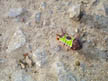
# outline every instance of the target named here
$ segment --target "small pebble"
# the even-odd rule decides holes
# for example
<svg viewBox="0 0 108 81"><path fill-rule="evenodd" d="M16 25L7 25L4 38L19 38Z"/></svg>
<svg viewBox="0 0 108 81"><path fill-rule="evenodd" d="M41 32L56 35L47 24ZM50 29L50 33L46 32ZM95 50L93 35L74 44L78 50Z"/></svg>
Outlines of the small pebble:
<svg viewBox="0 0 108 81"><path fill-rule="evenodd" d="M68 13L69 11L69 18L77 20L79 19L80 11L80 5L76 4L78 5L73 5L70 9L69 7Z"/></svg>
<svg viewBox="0 0 108 81"><path fill-rule="evenodd" d="M35 18L35 22L40 22L41 18L41 12L37 12L39 13L36 13Z"/></svg>
<svg viewBox="0 0 108 81"><path fill-rule="evenodd" d="M58 81L77 81L76 77L70 72L66 72L68 73L63 74L60 76L59 77Z"/></svg>
<svg viewBox="0 0 108 81"><path fill-rule="evenodd" d="M25 12L26 10L23 8L14 8L10 9L10 10L8 14L9 17L15 17L19 16Z"/></svg>
<svg viewBox="0 0 108 81"><path fill-rule="evenodd" d="M13 35L9 43L7 51L8 53L13 51L25 45L26 41L26 38L22 30L18 29Z"/></svg>
<svg viewBox="0 0 108 81"><path fill-rule="evenodd" d="M78 61L76 61L75 64L76 66L80 66L80 62Z"/></svg>
<svg viewBox="0 0 108 81"><path fill-rule="evenodd" d="M76 28L75 31L77 33L79 33L80 29L78 28Z"/></svg>
<svg viewBox="0 0 108 81"><path fill-rule="evenodd" d="M25 69L25 65L22 63L20 63L21 68L24 69Z"/></svg>

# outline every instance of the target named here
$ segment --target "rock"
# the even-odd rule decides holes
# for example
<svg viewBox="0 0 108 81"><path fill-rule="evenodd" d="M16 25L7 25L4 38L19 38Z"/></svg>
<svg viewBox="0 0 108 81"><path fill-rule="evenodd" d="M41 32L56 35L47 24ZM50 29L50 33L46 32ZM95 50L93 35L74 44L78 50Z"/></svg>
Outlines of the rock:
<svg viewBox="0 0 108 81"><path fill-rule="evenodd" d="M2 36L1 32L0 35L1 36Z"/></svg>
<svg viewBox="0 0 108 81"><path fill-rule="evenodd" d="M104 5L104 1L100 1L95 7L93 10L94 14L101 16L106 16L105 6Z"/></svg>
<svg viewBox="0 0 108 81"><path fill-rule="evenodd" d="M59 77L58 81L77 81L75 77L76 76L72 76L74 75L70 72L67 73L59 76Z"/></svg>
<svg viewBox="0 0 108 81"><path fill-rule="evenodd" d="M58 76L58 81L76 81L75 75L74 77L72 73L73 72L68 72L65 67L63 63L61 62L57 62L56 65L56 69Z"/></svg>
<svg viewBox="0 0 108 81"><path fill-rule="evenodd" d="M25 55L24 53L24 58L19 60L19 64L21 67L21 68L26 70L27 72L28 68L31 68L34 64L30 56L28 56L27 52Z"/></svg>
<svg viewBox="0 0 108 81"><path fill-rule="evenodd" d="M61 45L60 47L59 45L55 47L55 51L57 52L61 50Z"/></svg>
<svg viewBox="0 0 108 81"><path fill-rule="evenodd" d="M26 63L27 63L29 67L32 67L33 62L32 61L30 58L31 57L26 56L25 61L26 59Z"/></svg>
<svg viewBox="0 0 108 81"><path fill-rule="evenodd" d="M81 81L87 81L83 79L82 79Z"/></svg>
<svg viewBox="0 0 108 81"><path fill-rule="evenodd" d="M58 75L60 75L66 72L64 65L62 62L57 62L56 65L56 70Z"/></svg>
<svg viewBox="0 0 108 81"><path fill-rule="evenodd" d="M80 28L76 28L75 31L77 33L81 32L80 31Z"/></svg>
<svg viewBox="0 0 108 81"><path fill-rule="evenodd" d="M76 66L80 66L80 61L76 61L75 64Z"/></svg>
<svg viewBox="0 0 108 81"><path fill-rule="evenodd" d="M10 9L10 10L8 14L9 17L16 17L22 15L26 10L23 8L14 8Z"/></svg>
<svg viewBox="0 0 108 81"><path fill-rule="evenodd" d="M11 77L12 81L34 81L30 75L26 74L25 74L23 70L19 70L19 71L14 72Z"/></svg>
<svg viewBox="0 0 108 81"><path fill-rule="evenodd" d="M41 18L41 12L37 12L39 13L36 13L35 18L35 22L40 22Z"/></svg>
<svg viewBox="0 0 108 81"><path fill-rule="evenodd" d="M107 37L104 39L108 49L108 37Z"/></svg>
<svg viewBox="0 0 108 81"><path fill-rule="evenodd" d="M11 52L23 46L24 46L25 42L26 44L26 39L24 34L23 34L22 30L18 29L14 34L11 39L8 46L7 52Z"/></svg>
<svg viewBox="0 0 108 81"><path fill-rule="evenodd" d="M97 0L92 0L91 2L92 6L94 6L99 5L97 4L101 1Z"/></svg>
<svg viewBox="0 0 108 81"><path fill-rule="evenodd" d="M48 12L50 16L51 15L53 14L53 10L49 10Z"/></svg>
<svg viewBox="0 0 108 81"><path fill-rule="evenodd" d="M80 63L80 66L83 72L87 71L86 70L86 66L83 62L81 65Z"/></svg>
<svg viewBox="0 0 108 81"><path fill-rule="evenodd" d="M4 59L0 58L0 63L2 63L6 62L6 59Z"/></svg>
<svg viewBox="0 0 108 81"><path fill-rule="evenodd" d="M98 54L99 60L100 60L104 62L106 62L108 59L107 52L101 51L100 50Z"/></svg>
<svg viewBox="0 0 108 81"><path fill-rule="evenodd" d="M74 20L79 20L80 12L80 5L78 3L77 5L73 5L70 9L69 7L68 13L69 11L69 18L73 19Z"/></svg>
<svg viewBox="0 0 108 81"><path fill-rule="evenodd" d="M33 54L33 59L36 65L40 67L41 67L47 63L47 55L46 51L41 49L37 49Z"/></svg>
<svg viewBox="0 0 108 81"><path fill-rule="evenodd" d="M46 8L47 3L46 2L42 2L41 5L42 8Z"/></svg>

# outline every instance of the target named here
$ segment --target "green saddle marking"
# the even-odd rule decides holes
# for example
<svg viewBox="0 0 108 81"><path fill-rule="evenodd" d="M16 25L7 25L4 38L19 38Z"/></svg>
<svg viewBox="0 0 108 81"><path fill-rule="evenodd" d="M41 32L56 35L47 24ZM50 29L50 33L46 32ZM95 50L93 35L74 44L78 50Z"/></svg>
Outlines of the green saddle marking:
<svg viewBox="0 0 108 81"><path fill-rule="evenodd" d="M60 41L71 47L72 47L73 41L75 38L74 37L70 37L73 39L70 40L66 39L67 35L65 35L59 39Z"/></svg>

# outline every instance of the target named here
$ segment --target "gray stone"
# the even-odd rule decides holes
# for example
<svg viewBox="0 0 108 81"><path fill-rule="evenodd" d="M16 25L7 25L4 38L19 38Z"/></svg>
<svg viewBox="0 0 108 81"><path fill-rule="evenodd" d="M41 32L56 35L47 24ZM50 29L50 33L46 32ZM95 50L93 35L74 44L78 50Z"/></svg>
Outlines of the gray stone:
<svg viewBox="0 0 108 81"><path fill-rule="evenodd" d="M99 51L98 55L100 60L104 62L108 60L107 52L101 51Z"/></svg>
<svg viewBox="0 0 108 81"><path fill-rule="evenodd" d="M41 5L42 8L46 8L47 3L46 2L42 2Z"/></svg>
<svg viewBox="0 0 108 81"><path fill-rule="evenodd" d="M54 11L50 10L48 11L49 15L52 15L54 13L52 12Z"/></svg>
<svg viewBox="0 0 108 81"><path fill-rule="evenodd" d="M66 72L64 65L62 62L57 62L56 65L56 70L58 75L60 75Z"/></svg>
<svg viewBox="0 0 108 81"><path fill-rule="evenodd" d="M59 46L55 47L55 51L57 52L61 50L61 46L57 45Z"/></svg>
<svg viewBox="0 0 108 81"><path fill-rule="evenodd" d="M108 15L108 1L107 0L103 3L106 15L107 17Z"/></svg>
<svg viewBox="0 0 108 81"><path fill-rule="evenodd" d="M87 71L86 70L86 66L83 62L83 64L80 64L80 66L83 72Z"/></svg>
<svg viewBox="0 0 108 81"><path fill-rule="evenodd" d="M7 75L1 72L1 71L0 69L1 74L0 72L0 81L9 81L9 79Z"/></svg>
<svg viewBox="0 0 108 81"><path fill-rule="evenodd" d="M76 20L80 18L78 18L80 14L80 4L75 4L77 5L72 5L71 9L70 7L68 11L69 13L69 18L73 19L77 19Z"/></svg>
<svg viewBox="0 0 108 81"><path fill-rule="evenodd" d="M105 8L104 7L104 3L103 5L104 1L101 1L101 2L96 5L98 6L95 6L94 11L95 14L101 16L106 16Z"/></svg>
<svg viewBox="0 0 108 81"><path fill-rule="evenodd" d="M8 46L7 52L11 52L23 46L24 46L24 45L26 42L26 38L22 31L23 30L18 29L14 34L11 39Z"/></svg>
<svg viewBox="0 0 108 81"><path fill-rule="evenodd" d="M10 10L8 14L9 17L16 17L22 15L26 10L23 8L14 8L10 9Z"/></svg>
<svg viewBox="0 0 108 81"><path fill-rule="evenodd" d="M14 72L11 77L12 79L12 81L34 81L30 75L26 74L25 74L23 70L19 70L19 71Z"/></svg>
<svg viewBox="0 0 108 81"><path fill-rule="evenodd" d="M72 73L67 71L64 65L64 63L60 62L56 62L56 69L58 77L58 81L76 81L75 75L74 77Z"/></svg>
<svg viewBox="0 0 108 81"><path fill-rule="evenodd" d="M67 73L59 76L59 77L58 81L77 81L75 77L76 76L72 76L74 75L70 72Z"/></svg>
<svg viewBox="0 0 108 81"><path fill-rule="evenodd" d="M39 13L36 13L35 18L35 22L40 22L41 18L41 12L37 12Z"/></svg>
<svg viewBox="0 0 108 81"><path fill-rule="evenodd" d="M2 63L6 62L6 59L4 59L0 58L0 63Z"/></svg>
<svg viewBox="0 0 108 81"><path fill-rule="evenodd" d="M41 67L47 63L47 55L46 51L41 49L37 49L33 54L33 59L36 65L40 67Z"/></svg>

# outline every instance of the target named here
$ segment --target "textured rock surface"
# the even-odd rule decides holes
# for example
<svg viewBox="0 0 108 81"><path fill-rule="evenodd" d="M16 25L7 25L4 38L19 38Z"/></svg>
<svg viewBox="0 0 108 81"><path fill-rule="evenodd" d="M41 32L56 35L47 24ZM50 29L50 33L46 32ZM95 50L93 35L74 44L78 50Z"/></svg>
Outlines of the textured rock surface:
<svg viewBox="0 0 108 81"><path fill-rule="evenodd" d="M0 0L0 81L107 81L108 79L108 0ZM58 42L56 40L56 34L61 34L61 29L64 29L71 36L75 35L79 33L83 45L82 49L75 51L71 50L67 51L65 47L59 46ZM78 21L73 21L77 20L79 13L80 15L80 20ZM74 18L73 20L69 17L69 12L70 16ZM16 27L20 27L19 29ZM70 12L69 11L70 8Z"/></svg>
<svg viewBox="0 0 108 81"><path fill-rule="evenodd" d="M10 9L8 16L11 17L16 17L22 15L26 10L22 8L13 8L15 9Z"/></svg>
<svg viewBox="0 0 108 81"><path fill-rule="evenodd" d="M21 70L14 72L11 77L12 77L12 81L34 81L30 75L28 74L23 74L25 73Z"/></svg>
<svg viewBox="0 0 108 81"><path fill-rule="evenodd" d="M36 65L40 67L41 67L45 64L47 63L48 56L46 55L48 55L45 50L41 49L37 49L33 54L33 56L32 56Z"/></svg>
<svg viewBox="0 0 108 81"><path fill-rule="evenodd" d="M18 29L14 34L11 39L8 46L7 52L11 52L23 46L24 46L25 42L26 44L26 39L24 34L23 34L22 30Z"/></svg>

